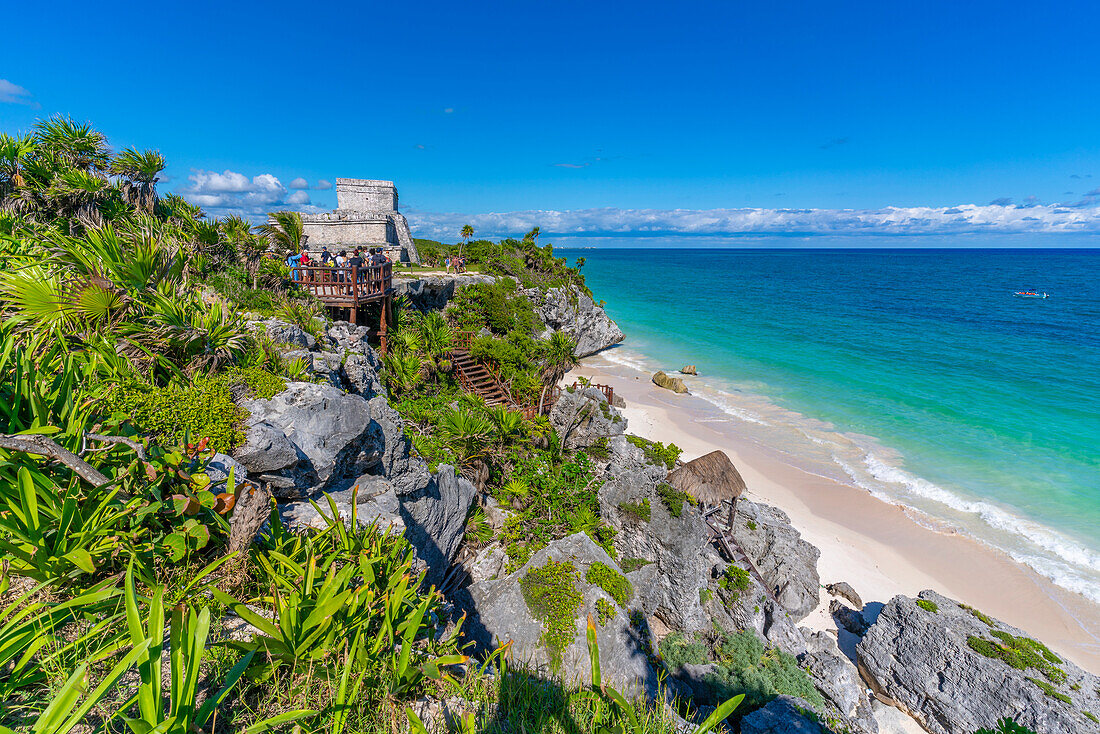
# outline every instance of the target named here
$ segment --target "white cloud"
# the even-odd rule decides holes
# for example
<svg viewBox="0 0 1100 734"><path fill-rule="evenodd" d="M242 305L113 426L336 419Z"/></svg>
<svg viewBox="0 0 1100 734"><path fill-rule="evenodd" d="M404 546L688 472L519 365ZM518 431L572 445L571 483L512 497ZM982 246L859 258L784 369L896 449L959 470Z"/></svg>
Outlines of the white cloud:
<svg viewBox="0 0 1100 734"><path fill-rule="evenodd" d="M269 174L260 174L250 178L243 174L229 170L220 173L196 169L188 175L189 185L175 190L181 196L204 209L209 215L220 216L233 213L255 220L264 218L268 212L289 208L312 212L322 211L317 207L310 205L310 196L304 191L289 192L276 176Z"/></svg>
<svg viewBox="0 0 1100 734"><path fill-rule="evenodd" d="M328 190L332 188L332 184L330 181L323 179L319 179L314 187L315 190Z"/></svg>
<svg viewBox="0 0 1100 734"><path fill-rule="evenodd" d="M877 209L812 209L752 208L696 210L625 209L539 210L478 214L410 212L409 218L418 235L437 239L453 237L463 224L471 223L482 237L516 236L538 225L544 234L567 236L717 236L764 235L930 235L996 233L1100 233L1100 201L1018 207L1004 204L977 205L965 204L952 207L885 207Z"/></svg>
<svg viewBox="0 0 1100 734"><path fill-rule="evenodd" d="M30 92L24 88L6 79L0 79L0 103L5 103L25 105L38 109L42 106L38 102L34 101Z"/></svg>
<svg viewBox="0 0 1100 734"><path fill-rule="evenodd" d="M288 187L291 189L308 189L309 185L308 181L304 178L298 177L289 182Z"/></svg>
<svg viewBox="0 0 1100 734"><path fill-rule="evenodd" d="M451 114L454 112L454 108L448 107L443 110L445 114Z"/></svg>

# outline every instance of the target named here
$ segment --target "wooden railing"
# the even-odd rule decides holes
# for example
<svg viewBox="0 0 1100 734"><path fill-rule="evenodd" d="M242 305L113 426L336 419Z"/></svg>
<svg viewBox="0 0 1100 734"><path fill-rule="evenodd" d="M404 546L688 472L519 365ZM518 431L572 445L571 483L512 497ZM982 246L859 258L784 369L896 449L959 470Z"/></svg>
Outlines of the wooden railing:
<svg viewBox="0 0 1100 734"><path fill-rule="evenodd" d="M321 301L334 305L355 305L383 297L392 287L392 263L354 268L348 267L342 268L322 266L297 266L291 268L292 277L295 282L306 288Z"/></svg>

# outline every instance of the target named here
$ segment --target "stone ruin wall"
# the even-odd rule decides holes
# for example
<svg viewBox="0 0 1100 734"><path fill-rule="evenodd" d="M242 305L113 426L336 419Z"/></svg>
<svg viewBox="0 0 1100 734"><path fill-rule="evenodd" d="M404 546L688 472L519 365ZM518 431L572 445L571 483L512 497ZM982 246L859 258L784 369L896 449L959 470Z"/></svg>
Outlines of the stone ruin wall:
<svg viewBox="0 0 1100 734"><path fill-rule="evenodd" d="M336 178L338 207L334 212L302 215L308 250L318 252L326 245L331 252L356 247L383 247L388 257L395 262L420 263L419 257L405 217L398 212L398 196L393 181Z"/></svg>
<svg viewBox="0 0 1100 734"><path fill-rule="evenodd" d="M336 178L336 188L338 209L360 212L398 212L398 197L395 185L393 181Z"/></svg>

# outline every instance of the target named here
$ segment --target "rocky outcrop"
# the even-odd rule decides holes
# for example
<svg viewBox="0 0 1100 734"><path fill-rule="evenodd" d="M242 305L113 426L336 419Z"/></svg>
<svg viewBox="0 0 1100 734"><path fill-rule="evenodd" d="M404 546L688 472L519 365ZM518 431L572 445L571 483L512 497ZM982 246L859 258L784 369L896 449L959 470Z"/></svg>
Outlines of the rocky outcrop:
<svg viewBox="0 0 1100 734"><path fill-rule="evenodd" d="M849 583L843 581L825 585L825 589L830 595L842 597L851 603L857 608L862 609L863 603L859 595Z"/></svg>
<svg viewBox="0 0 1100 734"><path fill-rule="evenodd" d="M463 603L471 613L464 627L486 651L509 640L513 643L510 659L516 664L548 674L558 668L557 674L567 681L589 682L590 667L585 632L586 618L599 619L597 599L613 607L613 616L595 624L603 680L629 696L656 694L656 675L649 665L639 632L631 626L628 612L618 604L599 586L584 580L591 563L600 562L621 575L621 570L613 559L584 533L578 533L555 541L533 555L522 568L500 579L481 581L470 586L464 594ZM536 617L524 596L522 582L532 570L544 567L548 561L572 564L576 577L566 580L567 588L576 590L580 597L574 612L566 616L566 625L571 626L572 634L564 633L568 640L560 652L560 659L547 647L545 622Z"/></svg>
<svg viewBox="0 0 1100 734"><path fill-rule="evenodd" d="M917 600L897 595L884 608L857 647L860 672L877 694L891 701L934 734L969 734L980 727L994 728L997 719L1006 717L1043 734L1100 733L1100 679L1061 659L1020 630L963 607L955 601L930 591L921 591Z"/></svg>
<svg viewBox="0 0 1100 734"><path fill-rule="evenodd" d="M636 603L647 616L656 616L670 628L688 631L710 628L710 617L701 604L700 589L708 588L714 565L721 562L706 541L707 533L702 516L686 501L681 508L679 517L674 517L654 490L667 474L667 468L649 463L641 450L620 436L609 441L611 457L607 472L608 479L598 492L602 516L616 532L615 545L620 558L629 558L648 563L636 572ZM639 508L648 507L648 518Z"/></svg>
<svg viewBox="0 0 1100 734"><path fill-rule="evenodd" d="M330 385L296 382L289 383L285 391L267 400L244 401L241 406L250 412L246 442L235 454L236 459L273 486L276 495L284 497L304 497L327 487L332 479L348 474L365 472L377 458L365 443L372 418L369 404L359 396L349 395Z"/></svg>
<svg viewBox="0 0 1100 734"><path fill-rule="evenodd" d="M664 371L657 371L652 377L652 382L658 386L672 391L678 394L688 394L688 389L681 378L675 378L668 376Z"/></svg>
<svg viewBox="0 0 1100 734"><path fill-rule="evenodd" d="M744 717L741 721L741 734L829 734L828 730L818 723L809 702L792 696L780 695L761 708Z"/></svg>
<svg viewBox="0 0 1100 734"><path fill-rule="evenodd" d="M315 337L299 327L276 318L268 318L258 321L250 321L246 325L254 331L263 331L276 343L309 350L313 349L318 345Z"/></svg>
<svg viewBox="0 0 1100 734"><path fill-rule="evenodd" d="M624 434L626 424L618 410L611 406L603 392L597 388L565 388L549 413L549 419L561 441L563 448L570 451L591 446L601 439L606 439Z"/></svg>
<svg viewBox="0 0 1100 734"><path fill-rule="evenodd" d="M441 465L437 473L425 487L398 497L400 504L400 515L407 529L405 535L417 551L417 556L427 565L429 582L438 586L446 575L462 541L467 516L476 494L474 486L466 479L456 474L453 466Z"/></svg>
<svg viewBox="0 0 1100 734"><path fill-rule="evenodd" d="M579 357L589 356L624 341L625 335L600 306L595 303L591 297L571 285L567 287L552 288L544 293L536 288L522 291L533 304L535 311L546 327L544 337L551 331L562 330L576 341L575 353Z"/></svg>
<svg viewBox="0 0 1100 734"><path fill-rule="evenodd" d="M404 296L417 308L423 310L442 310L456 294L467 286L480 283L490 284L495 282L496 278L488 275L472 274L448 274L427 276L411 280L395 278L393 284L395 295Z"/></svg>
<svg viewBox="0 0 1100 734"><path fill-rule="evenodd" d="M690 375L697 375L697 369L695 365L686 365L680 369L681 374Z"/></svg>
<svg viewBox="0 0 1100 734"><path fill-rule="evenodd" d="M820 555L819 549L802 539L798 531L793 528L787 515L777 508L741 499L738 503L734 535L742 547L752 560L766 583L770 586L779 602L795 620L801 620L818 606L820 581L817 569L817 562Z"/></svg>
<svg viewBox="0 0 1100 734"><path fill-rule="evenodd" d="M809 674L815 686L825 699L825 718L845 721L849 729L860 732L875 733L878 729L857 668L840 650L835 639L829 634L822 632L811 633L803 627L803 635L806 641L807 651L798 658L799 665Z"/></svg>

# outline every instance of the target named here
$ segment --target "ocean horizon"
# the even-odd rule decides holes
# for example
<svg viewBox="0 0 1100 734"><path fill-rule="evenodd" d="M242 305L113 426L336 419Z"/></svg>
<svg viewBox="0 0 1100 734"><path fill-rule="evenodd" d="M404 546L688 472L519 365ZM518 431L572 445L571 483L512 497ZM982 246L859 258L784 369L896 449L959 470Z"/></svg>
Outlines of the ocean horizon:
<svg viewBox="0 0 1100 734"><path fill-rule="evenodd" d="M627 336L624 343L600 356L643 373L695 364L701 375L690 382L693 393L715 406L711 420L730 421L761 442L826 475L913 510L933 527L961 532L1002 551L1068 589L1100 602L1100 400L1100 249L813 249L555 248L572 262L583 256L586 282ZM1019 290L1047 291L1048 299L1015 298Z"/></svg>

